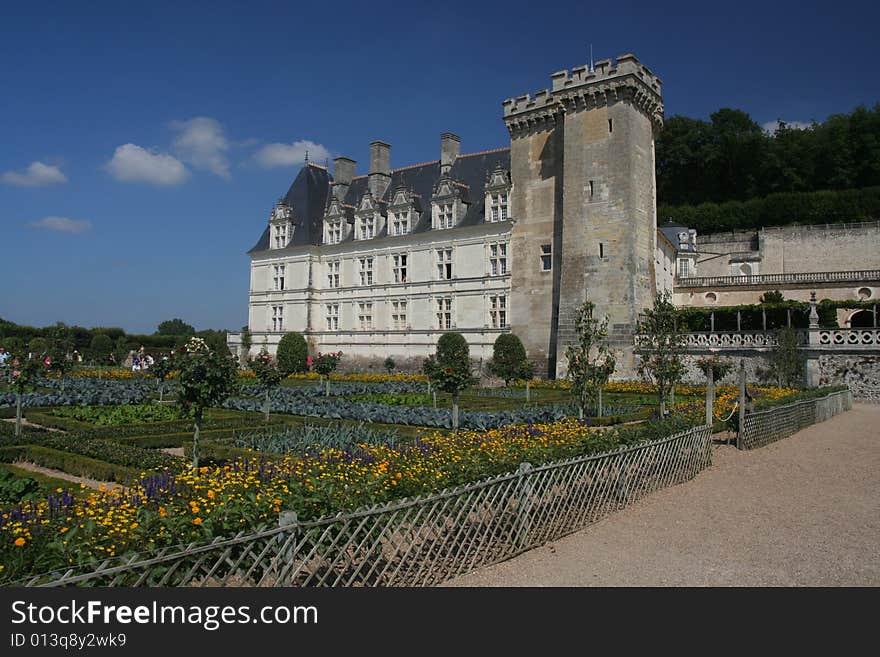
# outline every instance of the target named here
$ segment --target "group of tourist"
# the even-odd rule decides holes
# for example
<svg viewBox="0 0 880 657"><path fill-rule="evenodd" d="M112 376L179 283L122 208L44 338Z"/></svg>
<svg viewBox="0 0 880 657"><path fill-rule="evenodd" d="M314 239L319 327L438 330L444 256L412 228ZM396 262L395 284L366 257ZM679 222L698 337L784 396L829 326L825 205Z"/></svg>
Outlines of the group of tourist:
<svg viewBox="0 0 880 657"><path fill-rule="evenodd" d="M149 354L145 353L144 348L142 346L139 351L134 354L132 358L132 363L131 367L133 372L145 371L154 365L155 361L153 357Z"/></svg>

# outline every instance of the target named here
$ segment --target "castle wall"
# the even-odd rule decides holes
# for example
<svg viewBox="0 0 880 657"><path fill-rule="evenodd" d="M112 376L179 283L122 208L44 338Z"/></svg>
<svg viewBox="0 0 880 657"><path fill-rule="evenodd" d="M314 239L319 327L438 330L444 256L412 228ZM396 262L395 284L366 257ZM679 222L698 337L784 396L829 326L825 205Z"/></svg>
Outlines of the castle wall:
<svg viewBox="0 0 880 657"><path fill-rule="evenodd" d="M564 145L562 130L551 120L534 129L513 134L511 140L511 174L513 182L511 197L515 223L511 231L511 331L521 339L531 360L536 363L536 373L540 376L552 375L555 370L556 348L555 329L559 297L560 252L562 248L561 235L563 149ZM542 271L541 246L551 244L552 256L552 267L550 271Z"/></svg>
<svg viewBox="0 0 880 657"><path fill-rule="evenodd" d="M752 274L768 274L849 271L880 268L880 222L857 224L838 224L765 228L758 231L745 231L699 236L699 257L696 275L700 277L741 275L737 264L748 259L743 257L749 254L755 256Z"/></svg>
<svg viewBox="0 0 880 657"><path fill-rule="evenodd" d="M596 304L596 316L609 318L609 341L617 357L619 376L629 376L633 369L632 336L641 310L651 304L654 292L653 267L655 256L656 222L654 196L653 126L649 118L623 100L591 110L566 114L565 180L562 275L559 338L560 346L576 341L574 321L580 304L587 297ZM556 375L564 375L565 365L561 362Z"/></svg>

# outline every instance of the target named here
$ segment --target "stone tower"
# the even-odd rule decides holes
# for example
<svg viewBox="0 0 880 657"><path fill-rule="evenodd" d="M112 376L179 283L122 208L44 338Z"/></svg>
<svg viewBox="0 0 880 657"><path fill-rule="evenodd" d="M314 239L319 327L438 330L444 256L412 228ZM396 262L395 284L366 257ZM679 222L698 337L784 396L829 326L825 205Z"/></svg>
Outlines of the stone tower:
<svg viewBox="0 0 880 657"><path fill-rule="evenodd" d="M641 310L651 304L655 291L653 264L656 245L656 194L654 160L654 132L662 126L661 82L631 54L595 63L594 71L585 66L552 74L552 89L504 101L504 119L511 136L512 215L516 222L512 230L511 330L522 339L531 357L541 365L539 373L560 376L566 374L565 347L574 340L574 320L578 306L588 297L596 304L597 316L609 318L610 341L618 359L617 376L631 376L633 369L632 337Z"/></svg>

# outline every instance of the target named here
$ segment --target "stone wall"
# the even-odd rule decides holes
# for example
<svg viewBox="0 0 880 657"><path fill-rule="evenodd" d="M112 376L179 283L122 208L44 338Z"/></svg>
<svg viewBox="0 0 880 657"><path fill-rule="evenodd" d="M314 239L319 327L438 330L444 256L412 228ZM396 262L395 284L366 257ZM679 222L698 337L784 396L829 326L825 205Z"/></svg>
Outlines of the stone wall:
<svg viewBox="0 0 880 657"><path fill-rule="evenodd" d="M766 228L755 231L744 231L698 236L698 247L701 254L698 261L696 277L740 275L731 269L731 260L739 262L750 252L756 256L752 274L770 274L845 271L880 268L880 222L873 223L794 226Z"/></svg>
<svg viewBox="0 0 880 657"><path fill-rule="evenodd" d="M855 399L880 403L880 354L876 355L823 355L818 357L818 385L847 385L852 389Z"/></svg>

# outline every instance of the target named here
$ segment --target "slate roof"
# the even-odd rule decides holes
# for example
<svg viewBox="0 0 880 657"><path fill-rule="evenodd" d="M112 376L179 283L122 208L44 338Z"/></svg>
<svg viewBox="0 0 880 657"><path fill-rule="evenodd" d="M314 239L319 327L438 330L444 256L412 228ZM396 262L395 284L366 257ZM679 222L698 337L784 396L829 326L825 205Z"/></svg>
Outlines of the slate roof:
<svg viewBox="0 0 880 657"><path fill-rule="evenodd" d="M322 221L332 178L327 170L323 167L309 163L302 168L284 197L284 202L292 208L294 229L293 238L289 246L300 246L321 243L323 232ZM250 254L269 249L269 228L267 224L257 244L247 252Z"/></svg>
<svg viewBox="0 0 880 657"><path fill-rule="evenodd" d="M688 232L688 227L673 221L669 221L658 226L659 231L664 235L677 251L684 252L691 252L695 251L689 239L686 248L682 249L677 235L681 232Z"/></svg>
<svg viewBox="0 0 880 657"><path fill-rule="evenodd" d="M309 163L300 171L285 197L285 202L293 208L295 231L290 246L319 245L322 241L322 220L329 198L332 176L322 167ZM451 168L450 177L458 183L468 187L461 196L470 202L467 213L455 226L460 227L481 224L485 218L485 198L484 191L487 175L499 165L506 170L510 170L510 148L500 148L472 154L459 155ZM412 232L417 233L431 231L431 203L434 187L440 177L440 160L436 160L413 166L392 170L391 181L380 202L389 203L393 192L401 185L408 187L420 198L421 215ZM356 207L368 187L368 175L354 177L342 203ZM269 249L269 229L267 225L259 241L248 253L252 254ZM376 237L386 236L384 231Z"/></svg>

